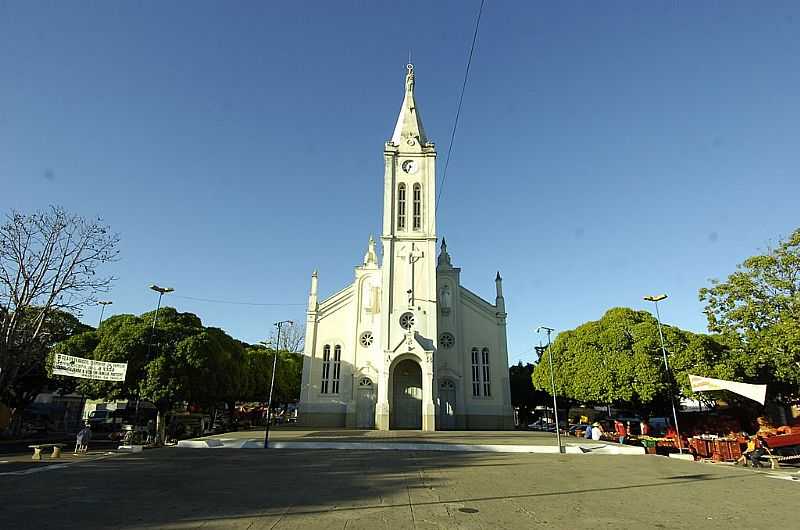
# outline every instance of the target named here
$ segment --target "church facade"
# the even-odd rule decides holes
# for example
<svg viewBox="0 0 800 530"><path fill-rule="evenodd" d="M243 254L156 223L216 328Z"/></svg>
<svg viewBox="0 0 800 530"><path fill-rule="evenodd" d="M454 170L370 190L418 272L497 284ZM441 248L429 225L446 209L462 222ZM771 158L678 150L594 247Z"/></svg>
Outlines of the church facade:
<svg viewBox="0 0 800 530"><path fill-rule="evenodd" d="M312 274L307 314L299 422L310 427L342 427L364 429L419 429L427 431L453 429L505 429L513 427L509 385L505 305L500 274L495 277L496 296L492 304L460 285L460 269L453 266L444 238L437 257L435 147L426 136L415 100L415 76L412 64L407 66L404 100L391 139L384 144L384 195L380 261L371 236L362 264L355 268L354 282L324 300L318 300L318 272Z"/></svg>

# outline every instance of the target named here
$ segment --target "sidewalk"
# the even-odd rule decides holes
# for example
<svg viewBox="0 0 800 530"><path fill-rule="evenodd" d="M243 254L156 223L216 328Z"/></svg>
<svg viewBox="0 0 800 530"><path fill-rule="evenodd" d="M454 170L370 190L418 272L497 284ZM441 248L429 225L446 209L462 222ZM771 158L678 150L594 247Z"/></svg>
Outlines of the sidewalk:
<svg viewBox="0 0 800 530"><path fill-rule="evenodd" d="M345 449L378 450L518 452L539 453L558 453L555 434L551 433L530 431L436 431L432 432L329 429L314 429L281 426L270 430L270 448L275 449ZM256 430L226 433L179 442L179 447L192 448L225 448L246 449L263 448L264 431ZM622 445L611 442L597 442L574 437L562 436L562 443L569 454L601 453L606 454L644 454L644 448Z"/></svg>

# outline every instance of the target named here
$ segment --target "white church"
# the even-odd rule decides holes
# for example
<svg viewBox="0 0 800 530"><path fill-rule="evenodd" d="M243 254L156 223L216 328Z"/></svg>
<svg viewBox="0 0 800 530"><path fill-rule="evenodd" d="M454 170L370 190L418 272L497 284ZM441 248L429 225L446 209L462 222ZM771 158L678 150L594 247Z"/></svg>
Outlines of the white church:
<svg viewBox="0 0 800 530"><path fill-rule="evenodd" d="M308 427L341 427L361 429L420 429L424 431L455 429L508 429L513 427L510 397L505 310L501 276L496 274L496 297L493 304L460 285L460 269L452 265L444 239L437 258L435 171L436 149L426 136L415 98L415 77L413 65L407 65L403 103L391 139L384 144L385 171L381 260L376 252L376 244L371 236L362 265L355 268L354 282L324 300L318 300L318 272L313 271L308 305L299 422Z"/></svg>

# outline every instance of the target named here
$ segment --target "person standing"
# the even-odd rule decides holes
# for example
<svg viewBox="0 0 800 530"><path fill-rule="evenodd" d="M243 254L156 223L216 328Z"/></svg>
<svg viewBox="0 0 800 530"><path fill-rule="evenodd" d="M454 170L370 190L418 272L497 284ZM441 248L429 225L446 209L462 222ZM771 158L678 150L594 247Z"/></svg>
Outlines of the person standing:
<svg viewBox="0 0 800 530"><path fill-rule="evenodd" d="M626 435L626 430L624 424L619 420L614 420L614 426L615 432L617 436L618 441L620 444L624 444Z"/></svg>
<svg viewBox="0 0 800 530"><path fill-rule="evenodd" d="M86 453L88 449L88 444L90 437L90 431L89 424L87 424L77 433L76 440L76 444L74 454L82 453Z"/></svg>
<svg viewBox="0 0 800 530"><path fill-rule="evenodd" d="M592 440L597 441L601 440L603 433L604 435L604 430L599 422L596 422L592 424Z"/></svg>
<svg viewBox="0 0 800 530"><path fill-rule="evenodd" d="M592 438L592 434L593 428L592 430L592 425L588 424L587 423L584 435L584 439L591 440Z"/></svg>

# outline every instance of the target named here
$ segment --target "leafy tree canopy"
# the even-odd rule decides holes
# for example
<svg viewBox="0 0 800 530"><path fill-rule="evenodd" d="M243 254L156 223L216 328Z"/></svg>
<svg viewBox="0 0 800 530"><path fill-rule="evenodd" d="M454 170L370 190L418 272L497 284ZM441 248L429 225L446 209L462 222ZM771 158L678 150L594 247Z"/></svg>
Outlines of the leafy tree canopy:
<svg viewBox="0 0 800 530"><path fill-rule="evenodd" d="M728 343L748 366L748 375L758 381L768 383L768 395L781 394L785 397L797 396L800 383L800 228L787 239L780 241L777 247L768 249L764 254L747 258L724 282L712 280L712 287L700 289L699 296L706 306L709 330L722 335Z"/></svg>
<svg viewBox="0 0 800 530"><path fill-rule="evenodd" d="M640 408L664 408L677 387L684 396L691 396L688 374L730 378L743 372L744 367L730 356L727 348L711 336L695 334L672 326L662 326L666 348L677 384L667 374L664 368L656 319L650 313L626 308L610 309L599 321L588 322L574 329L560 333L549 351L544 353L533 374L533 383L536 388L550 391L549 356L552 351L557 394L585 403L633 405Z"/></svg>

